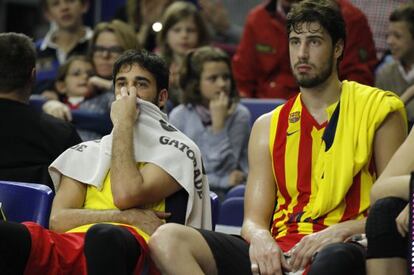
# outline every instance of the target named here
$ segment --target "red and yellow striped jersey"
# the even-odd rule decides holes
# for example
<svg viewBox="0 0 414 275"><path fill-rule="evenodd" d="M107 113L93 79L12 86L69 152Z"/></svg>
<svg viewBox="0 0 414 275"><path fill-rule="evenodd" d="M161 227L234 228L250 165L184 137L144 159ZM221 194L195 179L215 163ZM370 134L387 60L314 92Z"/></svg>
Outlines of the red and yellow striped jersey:
<svg viewBox="0 0 414 275"><path fill-rule="evenodd" d="M340 204L334 209L328 213L315 219L310 218L310 211L314 205L316 195L314 191L318 188L314 175L317 158L323 143L322 137L327 123L319 124L311 115L302 103L300 95L299 95L273 111L271 122L269 141L273 170L277 186L276 204L271 225L271 231L273 238L281 240L288 235L295 239L299 240L301 236L322 230L328 226L347 220L363 218L366 214L369 206L369 189L375 178L375 170L370 159L353 179L353 183ZM338 103L328 106L328 114L332 114Z"/></svg>

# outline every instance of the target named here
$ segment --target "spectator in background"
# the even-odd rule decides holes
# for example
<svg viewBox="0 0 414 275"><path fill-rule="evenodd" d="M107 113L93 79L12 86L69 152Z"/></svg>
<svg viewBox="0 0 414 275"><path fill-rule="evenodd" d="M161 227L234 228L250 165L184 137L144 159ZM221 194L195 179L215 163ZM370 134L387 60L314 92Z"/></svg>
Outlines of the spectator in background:
<svg viewBox="0 0 414 275"><path fill-rule="evenodd" d="M230 59L221 49L204 46L189 53L185 59L180 75L180 84L183 91L182 104L173 109L170 114L170 122L192 139L199 147L201 151L207 176L212 190L222 196L230 188L236 185L245 183L247 172L247 144L250 131L250 113L244 106L238 103L238 97L231 71Z"/></svg>
<svg viewBox="0 0 414 275"><path fill-rule="evenodd" d="M388 20L391 13L399 4L406 3L408 0L376 0L375 3L371 1L363 0L350 0L353 4L361 10L366 16L373 35L374 40L376 49L377 57L380 60L384 58L384 55L389 54L388 49L389 49L388 45L386 41L387 37Z"/></svg>
<svg viewBox="0 0 414 275"><path fill-rule="evenodd" d="M87 54L89 42L93 34L92 30L88 27L84 26L82 17L87 11L89 7L89 0L75 0L71 1L63 0L41 0L41 5L45 15L51 23L51 28L44 38L36 41L37 60L36 63L37 72L34 93L38 94L42 94L47 97L56 99L57 95L53 90L54 82L59 65L63 64L67 58L74 54Z"/></svg>
<svg viewBox="0 0 414 275"><path fill-rule="evenodd" d="M132 49L136 49L140 48L133 30L131 26L119 20L113 20L110 22L104 22L100 23L95 27L89 50L89 55L93 64L95 75L89 78L87 87L102 99L110 103L113 99L112 82L112 74L113 66L116 60L125 50ZM43 109L46 113L59 114L59 117L69 120L71 120L70 108L58 100L50 100L44 104ZM99 112L104 120L109 120L109 107L108 105L104 113ZM91 112L96 112L93 107L86 104L85 107L89 107ZM104 128L100 134L107 134L108 129Z"/></svg>
<svg viewBox="0 0 414 275"><path fill-rule="evenodd" d="M158 34L157 39L157 43L160 55L165 59L170 68L170 100L173 106L179 105L180 91L178 83L178 71L183 62L184 58L188 51L207 44L209 43L209 37L206 23L195 5L189 2L177 1L170 5L165 11L161 21L163 28Z"/></svg>
<svg viewBox="0 0 414 275"><path fill-rule="evenodd" d="M40 114L29 107L28 103L32 87L35 81L35 64L36 52L31 40L23 34L9 33L1 33L0 38L0 133L0 149L1 153L0 164L0 180L7 180L38 183L47 185L53 189L53 185L47 170L52 161L65 150L81 141L74 127L67 123L45 114Z"/></svg>
<svg viewBox="0 0 414 275"><path fill-rule="evenodd" d="M233 58L233 71L239 92L242 97L275 98L283 98L287 99L295 95L298 89L290 69L289 61L287 35L285 29L286 15L294 2L300 2L297 0L272 0L258 6L249 13L242 38L236 53ZM342 62L339 66L339 79L347 79L370 85L374 83L373 71L377 61L371 32L364 14L346 0L337 0L346 23L347 31L347 41Z"/></svg>
<svg viewBox="0 0 414 275"><path fill-rule="evenodd" d="M218 45L226 50L232 46L239 43L243 31L243 27L245 23L246 16L250 9L262 2L262 0L247 0L243 1L235 0L197 0L202 13L209 25L212 32L212 40Z"/></svg>
<svg viewBox="0 0 414 275"><path fill-rule="evenodd" d="M109 114L110 110L110 107L114 97L112 92L107 92L101 93L97 92L88 84L91 76L95 75L92 63L86 56L71 56L66 62L66 63L60 66L55 84L55 88L61 96L62 100L61 102L65 104L67 108L49 108L50 104L53 104L53 101L49 101L43 105L43 110L47 113L61 119L71 121L72 119L70 116L72 110L83 110L89 113L91 112L102 115ZM99 139L106 133L85 129L79 128L75 123L75 125L80 136L83 141Z"/></svg>
<svg viewBox="0 0 414 275"><path fill-rule="evenodd" d="M400 6L392 12L389 18L387 41L393 57L393 61L382 66L377 73L376 78L376 86L382 89L393 91L398 94L406 105L406 107L408 118L411 123L414 121L414 101L412 101L414 94L414 10L414 3L404 4Z"/></svg>

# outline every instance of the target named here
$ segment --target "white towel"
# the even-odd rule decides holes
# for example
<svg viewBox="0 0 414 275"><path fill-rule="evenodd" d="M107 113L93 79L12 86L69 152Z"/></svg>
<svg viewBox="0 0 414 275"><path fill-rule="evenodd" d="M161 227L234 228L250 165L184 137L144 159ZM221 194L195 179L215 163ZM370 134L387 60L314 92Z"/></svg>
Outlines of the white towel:
<svg viewBox="0 0 414 275"><path fill-rule="evenodd" d="M181 132L167 122L167 116L154 104L138 99L140 114L134 128L134 150L136 162L153 163L159 166L171 175L188 193L188 200L186 212L186 225L207 229L211 229L211 210L208 181L203 168L201 154L196 144ZM112 140L112 133L99 140L83 142L68 149L59 156L49 167L49 172L56 189L58 191L61 175L65 175L86 184L94 185L100 190L110 167Z"/></svg>

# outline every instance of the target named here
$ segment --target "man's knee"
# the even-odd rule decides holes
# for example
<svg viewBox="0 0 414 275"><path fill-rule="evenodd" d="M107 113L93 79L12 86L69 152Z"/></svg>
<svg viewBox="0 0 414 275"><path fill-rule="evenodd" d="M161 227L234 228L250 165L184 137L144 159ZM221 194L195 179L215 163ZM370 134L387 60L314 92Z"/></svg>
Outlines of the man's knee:
<svg viewBox="0 0 414 275"><path fill-rule="evenodd" d="M356 244L344 243L337 243L329 245L320 251L315 258L310 268L309 275L318 274L363 274L365 265L365 253L363 248Z"/></svg>
<svg viewBox="0 0 414 275"><path fill-rule="evenodd" d="M95 224L86 232L85 239L85 248L98 245L99 246L105 245L103 246L111 246L113 249L115 245L119 245L123 240L122 235L120 232L121 229L116 226L108 224Z"/></svg>
<svg viewBox="0 0 414 275"><path fill-rule="evenodd" d="M407 245L407 239L400 235L397 229L395 219L408 203L401 199L393 197L388 197L377 201L371 208L368 217L366 224L366 232L368 243L367 258L374 258L399 257L405 257L405 253Z"/></svg>
<svg viewBox="0 0 414 275"><path fill-rule="evenodd" d="M172 249L176 249L178 245L183 245L185 237L185 232L188 228L178 224L170 223L169 224L165 224L158 228L151 237L148 242L149 248L152 254L163 253L168 251Z"/></svg>

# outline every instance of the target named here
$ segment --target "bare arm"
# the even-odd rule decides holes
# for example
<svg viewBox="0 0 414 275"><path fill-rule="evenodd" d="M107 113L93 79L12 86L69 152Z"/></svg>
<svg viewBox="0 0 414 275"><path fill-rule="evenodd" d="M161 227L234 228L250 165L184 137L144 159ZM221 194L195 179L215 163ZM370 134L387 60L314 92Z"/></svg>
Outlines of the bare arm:
<svg viewBox="0 0 414 275"><path fill-rule="evenodd" d="M116 222L138 226L146 232L152 234L158 226L164 223L160 219L166 216L162 216L158 217L152 210L132 209L124 211L118 210L95 210L83 209L84 202L86 194L86 185L63 175L59 189L57 192L53 202L50 221L50 229L51 229L57 232L64 232L82 225L103 222ZM163 213L157 213L160 215Z"/></svg>
<svg viewBox="0 0 414 275"><path fill-rule="evenodd" d="M413 155L414 149L414 133L412 130L409 135L393 156L383 172L371 190L371 199L372 203L379 199L389 196L396 196L408 200L409 192L410 173L414 170L414 159Z"/></svg>
<svg viewBox="0 0 414 275"><path fill-rule="evenodd" d="M275 202L276 185L273 173L271 157L269 147L269 128L271 115L267 114L259 119L254 125L252 131L249 142L249 171L245 199L245 209L244 220L242 228L242 235L244 239L250 243L249 253L252 265L257 264L261 274L282 274L282 266L286 269L288 269L281 250L271 235L269 228ZM252 271L255 275L257 271L252 267Z"/></svg>
<svg viewBox="0 0 414 275"><path fill-rule="evenodd" d="M137 169L134 155L133 138L133 130L139 111L136 105L136 89L131 88L128 95L126 91L112 104L111 117L114 124L111 165L111 185L115 205L120 209L127 209L144 205L144 204L157 202L178 191L182 187L168 173L156 165L150 163L145 165L142 169Z"/></svg>

